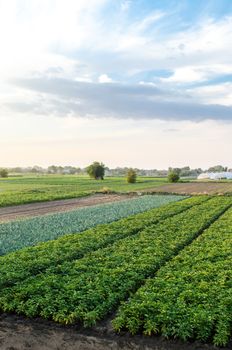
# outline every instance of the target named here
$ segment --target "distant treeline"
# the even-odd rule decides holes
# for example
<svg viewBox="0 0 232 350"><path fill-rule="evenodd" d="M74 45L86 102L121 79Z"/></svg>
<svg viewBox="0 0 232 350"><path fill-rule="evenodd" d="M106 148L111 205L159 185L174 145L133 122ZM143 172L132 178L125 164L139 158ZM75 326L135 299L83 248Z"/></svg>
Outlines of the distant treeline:
<svg viewBox="0 0 232 350"><path fill-rule="evenodd" d="M219 165L217 165L204 170L200 168L192 169L188 166L180 168L170 168L161 170L155 169L142 169L134 168L138 176L159 177L166 177L171 170L175 171L182 177L196 177L203 172L219 172L231 170L226 167ZM10 174L53 174L86 175L87 173L87 168L83 168L71 166L60 166L52 165L46 168L44 168L36 165L32 167L20 167L6 168ZM112 169L105 167L105 176L125 176L130 168L128 167L119 167Z"/></svg>

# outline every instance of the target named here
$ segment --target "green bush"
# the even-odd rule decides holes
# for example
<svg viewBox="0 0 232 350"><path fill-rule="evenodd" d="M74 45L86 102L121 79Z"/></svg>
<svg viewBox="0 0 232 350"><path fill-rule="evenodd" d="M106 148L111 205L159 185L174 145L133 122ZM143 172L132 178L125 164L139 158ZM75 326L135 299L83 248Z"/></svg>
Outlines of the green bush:
<svg viewBox="0 0 232 350"><path fill-rule="evenodd" d="M102 180L104 179L105 169L105 165L103 163L97 162L95 160L95 162L88 166L87 168L87 172L90 177L95 179L98 180Z"/></svg>
<svg viewBox="0 0 232 350"><path fill-rule="evenodd" d="M136 181L137 175L135 171L136 170L130 169L129 169L127 173L127 182L130 183L135 183Z"/></svg>
<svg viewBox="0 0 232 350"><path fill-rule="evenodd" d="M172 183L178 182L180 178L179 174L177 172L171 171L168 175L168 181Z"/></svg>
<svg viewBox="0 0 232 350"><path fill-rule="evenodd" d="M8 170L6 169L0 169L0 177L4 178L8 177Z"/></svg>

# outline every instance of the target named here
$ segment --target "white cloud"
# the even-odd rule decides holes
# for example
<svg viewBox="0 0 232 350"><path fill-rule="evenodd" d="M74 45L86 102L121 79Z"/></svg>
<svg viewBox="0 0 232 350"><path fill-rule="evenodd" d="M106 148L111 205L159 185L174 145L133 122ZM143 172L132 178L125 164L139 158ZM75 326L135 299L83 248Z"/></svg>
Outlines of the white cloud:
<svg viewBox="0 0 232 350"><path fill-rule="evenodd" d="M109 15L102 10L107 3L106 10L110 7L111 0L0 0L0 107L1 129L0 142L3 149L10 140L11 145L4 155L6 161L13 158L12 165L21 156L21 164L30 163L36 158L41 164L47 148L51 154L45 156L56 161L75 163L77 156L84 163L86 157L100 158L107 163L113 157L117 166L122 164L121 158L122 150L128 149L128 141L133 145L133 152L125 154L126 164L148 166L151 158L146 149L162 149L162 154L159 166L168 166L171 157L181 165L181 161L191 158L196 166L203 164L203 159L216 163L230 158L228 151L231 147L231 124L223 125L221 121L231 121L232 93L232 83L207 85L208 80L232 74L232 17L227 16L219 20L215 20L202 18L190 28L177 32L174 23L169 23L168 13L155 11L148 14L142 11L135 16L130 17L133 1L116 1L119 11ZM167 78L153 79L152 71L167 70L173 73ZM93 129L89 140L87 135L91 124L98 127L95 138ZM186 88L186 85L199 82L205 86ZM116 77L123 83L105 84L113 82L112 77ZM118 129L115 138L111 137L116 124ZM162 132L165 128L169 130L168 137ZM221 120L217 123L205 119L210 119ZM41 140L45 142L40 153ZM71 121L73 129L66 125ZM171 130L181 130L172 134ZM12 124L16 127L12 133ZM100 132L105 125L104 133ZM123 122L123 132L120 138Z"/></svg>
<svg viewBox="0 0 232 350"><path fill-rule="evenodd" d="M201 101L202 103L213 104L217 104L227 106L232 106L232 83L222 83L220 84L212 85L197 87L193 89L188 89L188 93L196 99L194 100Z"/></svg>
<svg viewBox="0 0 232 350"><path fill-rule="evenodd" d="M113 32L109 32L103 43L103 48L113 51L118 55L117 64L117 68L133 73L141 71L145 69L150 70L168 69L173 71L173 76L161 82L175 82L179 83L203 81L210 79L221 74L231 74L232 40L232 17L227 17L218 21L208 20L203 20L189 29L174 33L170 32L162 36L158 25L155 31L145 32L146 26L151 24L153 19L160 17L159 13L145 17L143 20L135 22L126 28L122 28ZM163 17L169 14L162 14Z"/></svg>
<svg viewBox="0 0 232 350"><path fill-rule="evenodd" d="M150 14L143 19L143 20L133 23L133 31L137 33L137 34L144 31L150 27L153 24L158 21L165 16L165 13L160 11L156 11L156 12Z"/></svg>
<svg viewBox="0 0 232 350"><path fill-rule="evenodd" d="M167 78L163 78L159 79L163 82L180 83L196 82L200 82L207 79L207 75L205 71L203 70L199 70L199 68L197 67L180 67L182 68L177 68L174 72L174 74Z"/></svg>
<svg viewBox="0 0 232 350"><path fill-rule="evenodd" d="M232 35L232 17L228 16L223 18L218 21L211 19L206 20L205 18L199 23L193 27L174 36L170 39L168 43L169 47L178 52L188 56L193 55L192 59L196 59L196 56L204 58L207 55L214 53L216 53L217 57L209 57L213 60L218 57L219 53L221 59L226 60L226 58L221 55L222 51L230 50L232 49L228 43L231 43Z"/></svg>
<svg viewBox="0 0 232 350"><path fill-rule="evenodd" d="M109 0L92 0L88 1L60 0L38 1L12 0L0 2L0 38L1 46L0 69L1 77L29 74L33 71L46 71L49 67L61 66L67 77L83 76L88 73L94 76L105 69L109 72L114 71L128 75L144 70L161 69L168 69L173 71L173 76L161 82L189 82L207 79L215 73L214 67L219 64L221 68L229 66L232 53L232 18L228 17L217 21L208 20L197 23L191 29L176 33L169 32L162 36L162 28L158 24L169 14L159 11L153 12L134 21L120 21L120 13L111 26L106 25L100 16L100 11ZM81 68L84 72L77 74L75 63L85 66ZM127 7L130 2L124 0L120 5ZM83 53L78 55L78 49L87 53L87 59ZM100 55L96 60L93 55ZM88 58L88 52L92 53ZM157 23L157 28L153 26Z"/></svg>
<svg viewBox="0 0 232 350"><path fill-rule="evenodd" d="M170 77L166 78L161 78L160 81L164 83L178 83L176 84L183 83L191 83L198 82L200 83L216 77L218 77L222 75L232 74L232 64L214 64L210 65L206 65L186 66L174 69L174 72Z"/></svg>
<svg viewBox="0 0 232 350"><path fill-rule="evenodd" d="M27 75L34 71L43 71L51 67L58 66L65 70L72 69L73 66L78 64L78 60L70 58L63 52L83 47L89 42L92 44L93 33L98 32L98 28L97 13L107 0L90 0L87 2L84 0L70 0L66 1L62 0L55 0L43 1L35 0L31 1L23 0L0 1L0 45L1 49L0 62L0 69L1 77L6 77L18 75Z"/></svg>
<svg viewBox="0 0 232 350"><path fill-rule="evenodd" d="M131 5L131 2L133 1L129 0L125 0L121 2L121 11L125 12L128 11Z"/></svg>
<svg viewBox="0 0 232 350"><path fill-rule="evenodd" d="M101 83L110 83L114 81L106 74L103 74L98 77L98 81Z"/></svg>

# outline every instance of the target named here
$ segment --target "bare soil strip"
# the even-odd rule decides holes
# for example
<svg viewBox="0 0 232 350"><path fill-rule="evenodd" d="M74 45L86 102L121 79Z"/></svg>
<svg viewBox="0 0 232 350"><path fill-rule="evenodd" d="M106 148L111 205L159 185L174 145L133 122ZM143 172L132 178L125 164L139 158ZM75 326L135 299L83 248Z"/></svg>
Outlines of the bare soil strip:
<svg viewBox="0 0 232 350"><path fill-rule="evenodd" d="M78 208L113 202L120 201L132 198L132 197L136 195L108 194L96 194L85 197L73 199L59 200L47 202L34 203L0 208L0 222L2 222L24 218L38 216L51 213L63 212L77 209Z"/></svg>
<svg viewBox="0 0 232 350"><path fill-rule="evenodd" d="M232 182L230 183L208 182L193 182L191 183L176 183L159 186L159 187L147 190L143 190L143 192L163 193L188 194L193 195L200 194L219 195L228 194L232 194Z"/></svg>
<svg viewBox="0 0 232 350"><path fill-rule="evenodd" d="M165 340L164 338L155 336L150 337L138 336L132 336L125 334L120 336L115 334L108 327L103 327L92 331L80 329L76 326L68 327L57 325L48 321L44 321L40 319L27 319L20 316L2 314L0 317L0 350L24 350L28 349L37 350L130 350L214 350L221 349L215 346L193 342L183 342L176 340ZM230 343L224 350L231 350L232 343Z"/></svg>

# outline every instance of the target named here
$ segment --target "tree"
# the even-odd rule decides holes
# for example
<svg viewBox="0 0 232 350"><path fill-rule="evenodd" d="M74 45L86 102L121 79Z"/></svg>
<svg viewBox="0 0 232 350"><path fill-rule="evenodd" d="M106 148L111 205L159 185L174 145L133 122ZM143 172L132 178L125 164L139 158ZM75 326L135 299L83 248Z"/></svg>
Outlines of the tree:
<svg viewBox="0 0 232 350"><path fill-rule="evenodd" d="M5 178L9 177L8 176L8 170L6 169L0 169L0 177Z"/></svg>
<svg viewBox="0 0 232 350"><path fill-rule="evenodd" d="M105 165L102 163L95 161L86 168L87 172L90 177L95 179L96 180L100 180L98 179L104 180L105 169Z"/></svg>
<svg viewBox="0 0 232 350"><path fill-rule="evenodd" d="M136 181L137 175L135 170L131 168L131 169L128 170L127 175L127 182L130 183L135 183Z"/></svg>
<svg viewBox="0 0 232 350"><path fill-rule="evenodd" d="M174 183L174 182L178 182L180 178L179 174L173 170L171 170L168 175L168 181Z"/></svg>
<svg viewBox="0 0 232 350"><path fill-rule="evenodd" d="M47 168L49 169L47 169L49 174L56 174L57 172L57 167L58 166L52 165Z"/></svg>
<svg viewBox="0 0 232 350"><path fill-rule="evenodd" d="M39 166L36 165L32 167L34 168L31 169L31 173L37 174L42 173L43 173L43 168Z"/></svg>
<svg viewBox="0 0 232 350"><path fill-rule="evenodd" d="M174 172L175 173L179 175L180 177L181 169L182 168L175 168L169 167L168 169L168 173Z"/></svg>
<svg viewBox="0 0 232 350"><path fill-rule="evenodd" d="M211 167L206 171L211 172L222 172L226 171L227 167L223 167L222 165L217 165L212 167Z"/></svg>

